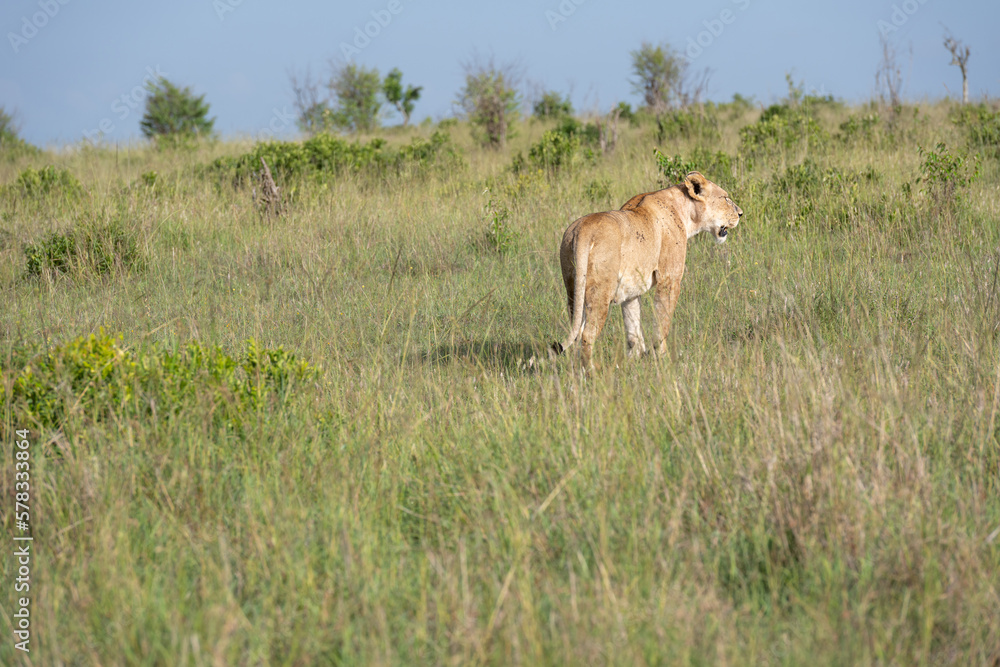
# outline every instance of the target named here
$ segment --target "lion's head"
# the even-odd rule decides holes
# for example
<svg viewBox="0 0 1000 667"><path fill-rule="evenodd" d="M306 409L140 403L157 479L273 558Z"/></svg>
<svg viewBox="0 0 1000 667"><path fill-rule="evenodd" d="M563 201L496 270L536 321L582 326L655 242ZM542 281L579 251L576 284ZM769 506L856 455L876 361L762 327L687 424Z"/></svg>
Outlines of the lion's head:
<svg viewBox="0 0 1000 667"><path fill-rule="evenodd" d="M743 213L742 209L734 202L723 188L706 178L699 172L695 171L688 174L682 186L690 199L695 202L694 223L694 233L710 230L719 244L726 241L729 230L735 227Z"/></svg>

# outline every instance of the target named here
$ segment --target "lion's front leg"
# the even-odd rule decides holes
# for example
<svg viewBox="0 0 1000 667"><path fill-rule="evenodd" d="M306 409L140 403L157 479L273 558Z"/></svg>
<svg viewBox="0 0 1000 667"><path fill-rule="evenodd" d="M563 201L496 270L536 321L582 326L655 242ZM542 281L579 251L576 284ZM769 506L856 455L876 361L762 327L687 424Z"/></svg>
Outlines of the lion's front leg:
<svg viewBox="0 0 1000 667"><path fill-rule="evenodd" d="M646 348L641 330L640 301L639 296L622 303L622 310L628 348L628 357L634 357L646 353Z"/></svg>
<svg viewBox="0 0 1000 667"><path fill-rule="evenodd" d="M670 329L673 315L680 292L681 279L683 271L678 275L672 276L658 276L654 303L654 307L658 328L659 339L655 349L658 355L666 354L666 338Z"/></svg>

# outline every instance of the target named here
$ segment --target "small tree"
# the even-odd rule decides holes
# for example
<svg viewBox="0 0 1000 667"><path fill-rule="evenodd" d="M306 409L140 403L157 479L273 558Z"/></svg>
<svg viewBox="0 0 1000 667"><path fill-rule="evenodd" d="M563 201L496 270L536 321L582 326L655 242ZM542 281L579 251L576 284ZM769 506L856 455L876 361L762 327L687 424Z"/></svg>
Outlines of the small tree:
<svg viewBox="0 0 1000 667"><path fill-rule="evenodd" d="M300 130L309 135L314 135L325 132L333 132L337 127L334 121L334 112L328 99L321 98L320 91L321 84L314 80L308 69L301 77L293 71L289 72L290 83L295 98L294 105L298 116L297 123Z"/></svg>
<svg viewBox="0 0 1000 667"><path fill-rule="evenodd" d="M345 130L354 132L369 131L377 128L379 123L378 116L381 105L378 95L381 89L381 79L377 69L364 67L353 63L347 63L339 66L335 65L328 87L334 99L332 120L335 125Z"/></svg>
<svg viewBox="0 0 1000 667"><path fill-rule="evenodd" d="M145 112L140 124L141 131L145 137L159 140L164 139L179 140L211 136L215 120L207 118L209 106L204 100L204 95L195 96L190 87L180 88L163 77L148 83L148 96L145 103Z"/></svg>
<svg viewBox="0 0 1000 667"><path fill-rule="evenodd" d="M631 52L633 77L631 81L634 92L642 96L644 105L647 110L658 114L670 108L676 96L677 89L685 75L686 64L681 58L668 44L656 45L644 42L638 50Z"/></svg>
<svg viewBox="0 0 1000 667"><path fill-rule="evenodd" d="M398 68L393 68L385 78L383 85L383 92L388 102L394 106L403 117L403 125L407 126L413 110L415 101L419 99L422 87L409 85L404 89L401 81L402 73Z"/></svg>
<svg viewBox="0 0 1000 667"><path fill-rule="evenodd" d="M546 91L541 96L533 105L533 115L539 119L559 118L572 115L573 111L571 103L568 96L565 97L554 91Z"/></svg>
<svg viewBox="0 0 1000 667"><path fill-rule="evenodd" d="M520 80L520 74L516 65L509 63L497 67L491 59L485 63L476 59L462 65L465 72L465 87L460 91L459 103L468 117L481 143L489 148L502 148L512 133L512 127L519 115L520 101L516 88Z"/></svg>
<svg viewBox="0 0 1000 667"><path fill-rule="evenodd" d="M883 55L876 73L876 87L882 103L889 105L893 110L901 106L901 93L903 81L901 70L897 62L896 51L885 35L880 35L880 43Z"/></svg>
<svg viewBox="0 0 1000 667"><path fill-rule="evenodd" d="M9 113L0 105L0 157L12 160L23 154L35 154L39 152L37 148L23 140L19 134L19 130L13 114Z"/></svg>
<svg viewBox="0 0 1000 667"><path fill-rule="evenodd" d="M970 51L969 47L964 45L961 41L956 39L946 32L944 39L944 46L951 53L952 57L950 64L959 66L962 76L962 104L968 104L968 90L967 63L970 55Z"/></svg>

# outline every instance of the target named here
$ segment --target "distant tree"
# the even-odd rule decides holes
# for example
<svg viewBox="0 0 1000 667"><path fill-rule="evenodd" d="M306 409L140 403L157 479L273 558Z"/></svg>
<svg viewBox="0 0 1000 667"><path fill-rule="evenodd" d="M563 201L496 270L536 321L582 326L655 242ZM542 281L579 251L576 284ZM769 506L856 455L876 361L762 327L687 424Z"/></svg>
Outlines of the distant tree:
<svg viewBox="0 0 1000 667"><path fill-rule="evenodd" d="M731 104L733 108L742 111L749 110L755 106L754 96L746 97L737 92L733 94Z"/></svg>
<svg viewBox="0 0 1000 667"><path fill-rule="evenodd" d="M655 45L644 41L638 50L631 52L633 77L632 81L633 91L642 96L644 107L649 111L658 114L670 108L677 97L677 91L685 72L685 64L680 55L667 44Z"/></svg>
<svg viewBox="0 0 1000 667"><path fill-rule="evenodd" d="M558 118L572 115L573 111L571 103L568 96L565 97L554 91L546 91L541 96L533 105L533 115L539 119Z"/></svg>
<svg viewBox="0 0 1000 667"><path fill-rule="evenodd" d="M959 66L962 76L962 104L968 104L968 88L967 63L970 55L970 51L969 47L964 45L961 41L956 39L946 32L944 39L944 46L952 55L951 65L955 65Z"/></svg>
<svg viewBox="0 0 1000 667"><path fill-rule="evenodd" d="M380 76L376 68L368 68L352 63L334 65L332 75L327 85L333 97L332 122L341 129L352 132L370 131L378 127L379 123L378 115L381 107L379 96L382 87Z"/></svg>
<svg viewBox="0 0 1000 667"><path fill-rule="evenodd" d="M621 119L631 122L635 120L635 113L629 103L622 101L612 110L617 109L618 115Z"/></svg>
<svg viewBox="0 0 1000 667"><path fill-rule="evenodd" d="M504 146L519 115L520 99L516 89L521 77L518 67L514 64L495 65L492 58L486 61L475 58L471 61L463 64L465 75L465 84L459 95L459 103L467 116L480 142L486 147L499 148Z"/></svg>
<svg viewBox="0 0 1000 667"><path fill-rule="evenodd" d="M24 154L35 154L40 151L20 137L18 128L13 114L6 111L4 107L0 106L0 157L12 160Z"/></svg>
<svg viewBox="0 0 1000 667"><path fill-rule="evenodd" d="M338 128L334 120L334 113L329 100L321 97L320 90L321 83L313 79L308 69L303 76L298 75L293 70L289 72L290 83L295 98L294 105L298 116L297 123L300 130L309 135L314 135L324 132L333 132Z"/></svg>
<svg viewBox="0 0 1000 667"><path fill-rule="evenodd" d="M401 81L402 73L398 68L393 68L385 78L383 82L383 92L388 102L394 106L403 117L403 125L407 126L413 110L415 101L419 99L422 87L409 85L404 89Z"/></svg>
<svg viewBox="0 0 1000 667"><path fill-rule="evenodd" d="M146 138L178 140L212 136L215 119L208 119L209 105L204 100L205 95L195 96L190 87L180 88L161 76L158 80L149 82L147 90L149 94L145 103L145 111L139 127Z"/></svg>
<svg viewBox="0 0 1000 667"><path fill-rule="evenodd" d="M903 82L902 69L898 66L896 51L885 35L880 35L880 44L882 52L882 58L876 73L876 87L882 104L894 109L898 108L901 104L901 93Z"/></svg>

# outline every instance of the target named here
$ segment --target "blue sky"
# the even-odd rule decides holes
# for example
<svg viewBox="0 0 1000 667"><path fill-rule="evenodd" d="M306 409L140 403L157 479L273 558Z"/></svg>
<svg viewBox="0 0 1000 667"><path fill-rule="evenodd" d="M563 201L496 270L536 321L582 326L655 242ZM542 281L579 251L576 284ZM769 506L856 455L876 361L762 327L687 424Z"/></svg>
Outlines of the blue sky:
<svg viewBox="0 0 1000 667"><path fill-rule="evenodd" d="M463 79L461 64L475 53L521 64L527 84L570 93L579 111L606 109L620 100L639 102L629 85L630 53L644 41L667 42L691 56L693 68L711 68L709 98L728 101L736 91L766 103L785 95L788 70L808 88L852 102L870 99L880 55L879 34L885 32L898 51L909 100L960 95L962 78L941 43L945 27L970 46L970 95L1000 95L1000 4L995 0L966 1L926 0L795 2L791 0L707 0L700 2L561 0L481 3L415 0L367 0L351 3L327 3L305 0L277 3L260 0L180 0L170 3L68 0L4 0L0 9L0 106L16 112L23 137L42 147L74 143L103 126L110 142L139 136L143 79L156 72L207 97L219 134L259 136L270 128L280 136L294 136L289 70L327 74L329 59L343 56L343 45L355 48L354 61L384 73L399 66L406 82L424 86L413 120L449 116ZM374 37L358 38L366 30Z"/></svg>

